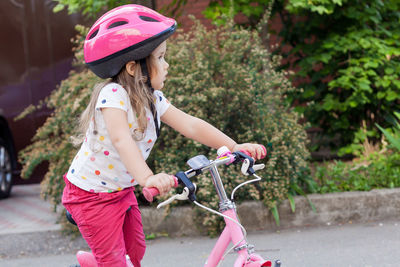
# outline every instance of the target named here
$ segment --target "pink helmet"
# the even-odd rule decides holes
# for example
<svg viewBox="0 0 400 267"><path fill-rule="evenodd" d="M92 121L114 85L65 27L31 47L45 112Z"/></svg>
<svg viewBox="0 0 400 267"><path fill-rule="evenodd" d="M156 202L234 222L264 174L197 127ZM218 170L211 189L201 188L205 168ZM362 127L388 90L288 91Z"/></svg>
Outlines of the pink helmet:
<svg viewBox="0 0 400 267"><path fill-rule="evenodd" d="M164 16L149 8L138 5L130 4L115 8L106 13L96 21L89 31L84 43L84 58L86 63L93 72L98 76L102 78L108 78L117 75L126 63L130 61L136 61L145 58L176 30L177 25L175 20Z"/></svg>

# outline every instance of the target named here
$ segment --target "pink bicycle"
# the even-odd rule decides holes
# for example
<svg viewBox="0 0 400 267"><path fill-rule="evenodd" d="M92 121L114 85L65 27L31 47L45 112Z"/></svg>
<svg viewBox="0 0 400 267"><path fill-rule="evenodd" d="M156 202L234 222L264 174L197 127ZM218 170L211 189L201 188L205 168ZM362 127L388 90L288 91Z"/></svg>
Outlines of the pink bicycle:
<svg viewBox="0 0 400 267"><path fill-rule="evenodd" d="M265 164L254 164L254 159L245 152L235 152L231 153L225 146L218 150L218 158L212 161L208 159L203 155L199 155L192 158L187 162L191 169L185 172L181 171L176 174L176 185L181 184L185 185L182 193L173 196L167 200L159 204L157 208L163 207L175 200L186 200L188 199L201 208L223 217L225 221L226 225L207 260L204 267L213 267L218 266L229 252L233 250L238 254L234 267L254 267L267 266L272 267L272 262L268 260L264 260L260 255L254 253L254 247L246 242L246 229L240 224L233 199L237 189L244 185L261 180L261 178L254 173L264 168ZM210 171L213 183L220 200L219 207L219 212L204 206L196 201L195 191L197 186L188 179L199 175L208 170ZM257 178L247 181L237 186L232 192L230 200L227 196L220 176L217 167L224 164L228 165L242 163L241 172L245 175L252 175ZM149 202L153 201L153 197L159 194L157 188L144 188L143 193L145 197ZM274 267L281 267L281 262L277 259L274 263ZM230 241L234 244L231 249L227 251Z"/></svg>

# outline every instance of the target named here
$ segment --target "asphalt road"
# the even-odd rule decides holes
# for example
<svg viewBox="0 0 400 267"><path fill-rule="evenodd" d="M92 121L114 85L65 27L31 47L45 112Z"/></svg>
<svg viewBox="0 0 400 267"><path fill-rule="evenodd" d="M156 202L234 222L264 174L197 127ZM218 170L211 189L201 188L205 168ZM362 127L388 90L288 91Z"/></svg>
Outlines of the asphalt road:
<svg viewBox="0 0 400 267"><path fill-rule="evenodd" d="M283 267L299 266L310 267L320 267L324 266L335 267L341 266L356 267L367 267L400 266L400 221L394 221L374 222L362 224L352 224L307 228L286 229L278 232L263 231L249 234L248 239L250 243L255 245L258 253L269 259L280 259ZM55 232L43 233L13 235L0 235L0 267L34 266L47 267L69 266L77 262L73 253L78 249L85 249L85 242L79 238L74 240L60 236ZM208 254L216 240L205 237L186 237L184 238L160 238L147 242L147 251L141 266L148 267L182 267L203 266ZM18 251L18 242L29 242L32 241L32 249L27 249L22 252ZM234 261L234 254L229 254L221 266L232 266Z"/></svg>

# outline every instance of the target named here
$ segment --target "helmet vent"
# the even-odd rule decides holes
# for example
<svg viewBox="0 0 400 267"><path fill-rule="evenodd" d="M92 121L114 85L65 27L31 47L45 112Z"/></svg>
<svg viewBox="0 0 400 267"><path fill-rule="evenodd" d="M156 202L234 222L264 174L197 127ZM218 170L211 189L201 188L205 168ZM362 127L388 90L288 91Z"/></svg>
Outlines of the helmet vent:
<svg viewBox="0 0 400 267"><path fill-rule="evenodd" d="M145 16L139 16L141 20L142 18L143 21L154 22L160 22L160 21L155 19L151 17Z"/></svg>
<svg viewBox="0 0 400 267"><path fill-rule="evenodd" d="M90 35L88 39L90 39L88 40L92 39L98 34L99 30L98 28L97 30L96 30Z"/></svg>
<svg viewBox="0 0 400 267"><path fill-rule="evenodd" d="M126 21L118 21L114 22L107 27L107 29L115 28L116 27L126 24L128 24L128 22Z"/></svg>

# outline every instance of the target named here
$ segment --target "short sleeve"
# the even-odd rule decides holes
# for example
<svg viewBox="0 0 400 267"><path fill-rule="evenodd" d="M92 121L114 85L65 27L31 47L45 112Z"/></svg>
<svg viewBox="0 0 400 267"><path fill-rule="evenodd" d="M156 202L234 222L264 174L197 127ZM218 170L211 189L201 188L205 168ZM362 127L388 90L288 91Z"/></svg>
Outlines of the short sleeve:
<svg viewBox="0 0 400 267"><path fill-rule="evenodd" d="M170 103L165 97L161 91L157 90L154 91L154 95L156 98L156 107L157 111L159 114L159 116L162 116L164 114L171 104Z"/></svg>
<svg viewBox="0 0 400 267"><path fill-rule="evenodd" d="M100 92L97 101L96 105L96 109L106 108L108 107L121 109L125 111L127 111L128 110L129 98L127 93L125 89L120 85L116 83L110 83L103 87Z"/></svg>

